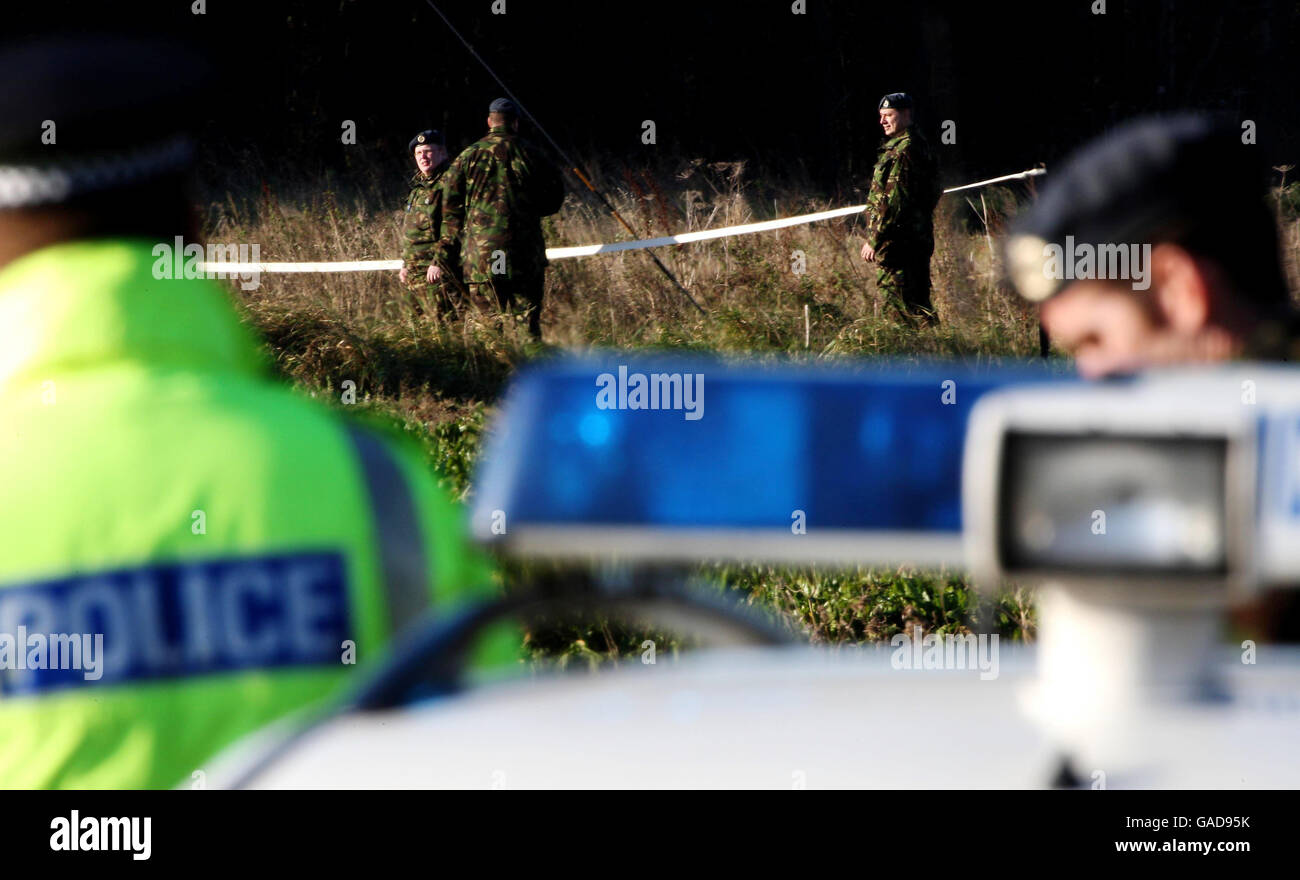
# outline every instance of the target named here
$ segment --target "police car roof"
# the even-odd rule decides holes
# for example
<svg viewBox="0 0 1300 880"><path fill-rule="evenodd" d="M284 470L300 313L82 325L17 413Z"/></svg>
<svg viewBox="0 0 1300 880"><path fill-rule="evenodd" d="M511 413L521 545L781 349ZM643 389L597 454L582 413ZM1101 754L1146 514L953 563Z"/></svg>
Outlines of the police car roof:
<svg viewBox="0 0 1300 880"><path fill-rule="evenodd" d="M645 562L704 559L733 559L852 564L953 564L961 561L961 452L970 407L984 392L1013 383L1076 382L1062 365L966 365L945 361L847 363L833 367L610 353L546 362L523 371L511 384L477 477L472 525L476 538L523 557L612 558Z"/></svg>

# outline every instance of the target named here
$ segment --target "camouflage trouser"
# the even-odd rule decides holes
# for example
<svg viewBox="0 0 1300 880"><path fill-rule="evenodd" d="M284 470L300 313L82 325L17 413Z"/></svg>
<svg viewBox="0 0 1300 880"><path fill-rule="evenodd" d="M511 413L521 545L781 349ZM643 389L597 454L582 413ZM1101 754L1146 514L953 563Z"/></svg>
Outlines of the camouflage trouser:
<svg viewBox="0 0 1300 880"><path fill-rule="evenodd" d="M931 325L936 324L938 320L931 303L930 270L930 252L896 256L887 263L878 264L876 282L878 291L884 300L898 310L908 323L915 323L917 319Z"/></svg>
<svg viewBox="0 0 1300 880"><path fill-rule="evenodd" d="M417 270L413 269L409 275L407 285L409 302L418 316L429 314L436 318L452 318L457 317L462 298L459 289L454 279L431 284L425 281L427 267L421 267Z"/></svg>
<svg viewBox="0 0 1300 880"><path fill-rule="evenodd" d="M456 316L456 308L455 301L443 285L411 285L411 304L417 316L431 315L436 318Z"/></svg>
<svg viewBox="0 0 1300 880"><path fill-rule="evenodd" d="M544 285L544 277L500 278L490 282L468 284L469 295L477 301L496 305L502 314L514 316L518 319L526 322L529 334L535 339L541 339L540 318Z"/></svg>

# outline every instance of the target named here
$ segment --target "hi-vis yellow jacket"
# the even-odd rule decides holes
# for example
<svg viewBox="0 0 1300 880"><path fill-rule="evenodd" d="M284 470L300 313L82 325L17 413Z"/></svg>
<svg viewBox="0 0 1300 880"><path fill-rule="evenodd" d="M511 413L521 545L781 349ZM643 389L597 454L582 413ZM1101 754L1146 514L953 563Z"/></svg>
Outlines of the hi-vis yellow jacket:
<svg viewBox="0 0 1300 880"><path fill-rule="evenodd" d="M10 787L167 787L197 779L213 753L268 722L337 693L360 664L381 656L394 631L431 605L438 608L492 589L488 567L463 541L460 511L443 495L419 454L267 379L257 344L216 282L202 279L156 280L150 241L91 240L57 245L26 255L0 270L0 785Z"/></svg>

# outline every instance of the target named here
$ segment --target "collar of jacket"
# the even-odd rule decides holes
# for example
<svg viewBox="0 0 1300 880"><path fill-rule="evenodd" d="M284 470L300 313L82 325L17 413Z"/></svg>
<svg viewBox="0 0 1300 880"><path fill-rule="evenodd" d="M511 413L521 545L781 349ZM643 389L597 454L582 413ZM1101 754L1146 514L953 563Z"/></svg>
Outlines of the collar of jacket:
<svg viewBox="0 0 1300 880"><path fill-rule="evenodd" d="M904 129L900 132L882 142L881 147L882 151L892 150L898 147L906 140L910 138L913 129L909 127Z"/></svg>
<svg viewBox="0 0 1300 880"><path fill-rule="evenodd" d="M175 242L113 238L60 243L26 254L0 269L0 396L20 385L38 383L74 372L91 371L113 366L162 367L195 372L259 374L264 371L265 358L252 332L241 322L220 281L183 277L185 264L194 262L183 254L174 254ZM176 278L177 262L182 266L182 277Z"/></svg>
<svg viewBox="0 0 1300 880"><path fill-rule="evenodd" d="M436 184L443 173L450 164L450 159L445 159L432 169L427 176L424 173L417 170L411 179L411 187L430 187Z"/></svg>

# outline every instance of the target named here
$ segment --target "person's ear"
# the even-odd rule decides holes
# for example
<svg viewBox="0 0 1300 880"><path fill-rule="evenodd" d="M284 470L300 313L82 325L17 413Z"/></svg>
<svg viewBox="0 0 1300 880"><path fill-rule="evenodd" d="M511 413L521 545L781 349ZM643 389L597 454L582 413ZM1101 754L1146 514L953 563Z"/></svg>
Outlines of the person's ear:
<svg viewBox="0 0 1300 880"><path fill-rule="evenodd" d="M1211 290L1209 280L1195 258L1180 246L1168 242L1154 245L1151 251L1149 271L1157 305L1166 323L1179 332L1188 333L1200 330L1209 323L1211 308Z"/></svg>

